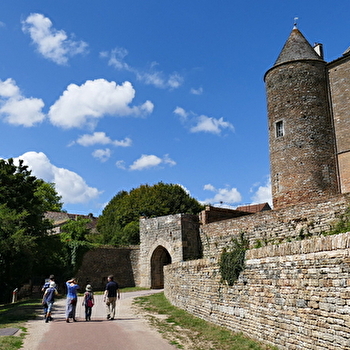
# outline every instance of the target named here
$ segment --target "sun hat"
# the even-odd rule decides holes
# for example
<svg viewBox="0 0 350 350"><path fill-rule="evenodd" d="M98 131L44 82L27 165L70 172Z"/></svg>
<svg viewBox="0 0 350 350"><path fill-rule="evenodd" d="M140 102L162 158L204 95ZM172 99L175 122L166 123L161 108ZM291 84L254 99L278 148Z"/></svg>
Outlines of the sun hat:
<svg viewBox="0 0 350 350"><path fill-rule="evenodd" d="M86 287L86 291L92 291L92 287L89 283Z"/></svg>

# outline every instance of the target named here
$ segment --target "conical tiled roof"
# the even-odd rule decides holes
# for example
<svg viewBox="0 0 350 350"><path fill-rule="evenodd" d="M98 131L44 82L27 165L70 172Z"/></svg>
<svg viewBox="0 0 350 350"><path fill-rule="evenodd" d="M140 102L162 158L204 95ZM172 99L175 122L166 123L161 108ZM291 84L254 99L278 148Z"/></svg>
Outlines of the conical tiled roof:
<svg viewBox="0 0 350 350"><path fill-rule="evenodd" d="M322 58L317 54L313 48L305 38L301 32L295 27L294 27L281 52L279 56L274 65L274 66L290 61L309 59L316 60L322 60Z"/></svg>

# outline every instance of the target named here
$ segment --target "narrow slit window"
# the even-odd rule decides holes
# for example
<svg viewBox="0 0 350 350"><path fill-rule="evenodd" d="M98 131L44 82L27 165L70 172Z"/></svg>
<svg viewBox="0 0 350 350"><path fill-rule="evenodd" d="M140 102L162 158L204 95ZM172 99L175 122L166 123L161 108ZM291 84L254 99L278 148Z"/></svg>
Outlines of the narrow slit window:
<svg viewBox="0 0 350 350"><path fill-rule="evenodd" d="M280 121L276 122L276 136L277 138L280 137L284 136L284 128L283 121Z"/></svg>

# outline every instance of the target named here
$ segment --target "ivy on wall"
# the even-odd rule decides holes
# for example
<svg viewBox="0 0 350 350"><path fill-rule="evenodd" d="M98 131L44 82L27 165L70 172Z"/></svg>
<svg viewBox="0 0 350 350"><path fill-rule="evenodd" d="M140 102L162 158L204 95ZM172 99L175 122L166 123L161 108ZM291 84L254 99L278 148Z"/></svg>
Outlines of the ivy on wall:
<svg viewBox="0 0 350 350"><path fill-rule="evenodd" d="M224 248L220 257L219 264L221 276L223 281L226 281L229 286L232 286L238 278L240 274L243 270L245 266L245 253L249 246L248 240L244 238L244 234L242 232L239 238L232 239L232 246L228 248L229 249Z"/></svg>

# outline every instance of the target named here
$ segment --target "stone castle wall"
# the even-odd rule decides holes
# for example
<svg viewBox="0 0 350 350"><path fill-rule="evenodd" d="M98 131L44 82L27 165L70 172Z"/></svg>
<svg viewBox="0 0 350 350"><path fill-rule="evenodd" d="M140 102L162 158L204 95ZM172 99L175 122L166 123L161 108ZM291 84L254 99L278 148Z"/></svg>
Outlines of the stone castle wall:
<svg viewBox="0 0 350 350"><path fill-rule="evenodd" d="M86 284L91 284L94 290L104 290L107 282L108 275L114 275L114 280L118 283L121 288L126 287L133 287L140 284L139 265L139 246L130 246L132 247L117 248L111 247L99 248L89 251L85 254L81 265L76 275L81 289L85 288Z"/></svg>
<svg viewBox="0 0 350 350"><path fill-rule="evenodd" d="M350 61L350 55L346 55L328 64L328 69L330 92L332 105L334 129L336 137L336 152L338 159L339 178L341 193L350 192L350 140L348 136L348 132L350 129Z"/></svg>
<svg viewBox="0 0 350 350"><path fill-rule="evenodd" d="M218 263L209 259L181 262L165 266L165 296L175 305L199 317L237 332L241 332L255 339L275 345L280 349L317 350L344 350L350 348L350 249L350 233L314 238L249 250L246 256L246 267L232 288L222 283Z"/></svg>
<svg viewBox="0 0 350 350"><path fill-rule="evenodd" d="M320 235L323 232L328 232L332 226L346 210L350 205L350 194L334 196L326 201L321 201L312 203L295 205L279 210L266 211L247 216L237 218L229 220L221 221L201 226L200 232L204 258L217 259L223 249L230 246L233 238L237 238L242 232L249 241L251 247L257 247L266 245L277 244L307 237Z"/></svg>

